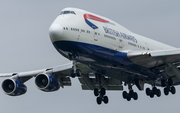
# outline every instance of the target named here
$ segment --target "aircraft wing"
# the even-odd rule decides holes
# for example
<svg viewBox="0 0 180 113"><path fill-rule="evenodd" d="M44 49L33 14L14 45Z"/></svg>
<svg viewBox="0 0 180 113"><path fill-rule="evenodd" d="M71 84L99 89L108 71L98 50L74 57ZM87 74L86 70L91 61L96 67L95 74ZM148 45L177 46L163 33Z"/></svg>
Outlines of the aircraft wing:
<svg viewBox="0 0 180 113"><path fill-rule="evenodd" d="M57 90L61 87L64 88L64 86L71 86L71 78L70 80L71 75L70 73L72 69L73 70L72 66L73 67L72 63L68 63L68 64L58 66L51 68L43 69L34 71L22 72L18 73L14 73L0 74L0 77L11 77L9 78L4 80L2 84L2 87L4 91L7 95L14 96L22 95L22 94L26 93L27 89L27 88L24 83L33 77L35 77L35 83L38 88L39 89L46 92L56 91ZM94 72L85 65L78 63L76 65L76 69L79 69L81 72L81 76L79 77L78 78L81 84L82 89L85 90L94 90L95 88L99 88L99 83L96 78ZM121 90L123 89L121 81L111 78L106 77L105 77L98 78L102 81L101 85L105 87L108 90Z"/></svg>
<svg viewBox="0 0 180 113"><path fill-rule="evenodd" d="M173 79L174 85L179 85L180 83L180 72L179 68L180 60L180 49L178 48L176 49L165 50L147 51L129 51L128 54L128 58L134 63L138 65L144 66L144 67L157 69L165 78L167 77L171 77Z"/></svg>
<svg viewBox="0 0 180 113"><path fill-rule="evenodd" d="M180 50L179 48L177 49L164 50L148 51L129 51L128 54L128 58L134 63L138 65L139 65L149 68L157 67L165 64L170 64L180 62Z"/></svg>
<svg viewBox="0 0 180 113"><path fill-rule="evenodd" d="M48 68L39 70L32 71L22 72L10 73L0 74L0 77L10 77L12 79L17 79L21 82L23 83L30 79L30 78L35 77L39 74L44 73L52 74L55 75L60 73L60 71L63 75L61 76L68 76L70 75L66 72L67 70L72 68L72 63L68 63L68 64L57 66L52 68Z"/></svg>

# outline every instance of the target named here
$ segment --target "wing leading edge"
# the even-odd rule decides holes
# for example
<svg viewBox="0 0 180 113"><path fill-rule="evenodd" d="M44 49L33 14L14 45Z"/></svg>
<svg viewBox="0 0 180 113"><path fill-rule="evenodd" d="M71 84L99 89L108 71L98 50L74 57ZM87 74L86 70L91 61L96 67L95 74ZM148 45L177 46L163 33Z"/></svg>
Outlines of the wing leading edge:
<svg viewBox="0 0 180 113"><path fill-rule="evenodd" d="M157 67L165 64L171 63L175 63L180 62L180 48L176 49L164 50L148 51L129 51L128 54L128 58L134 63L138 65L139 65L149 68Z"/></svg>

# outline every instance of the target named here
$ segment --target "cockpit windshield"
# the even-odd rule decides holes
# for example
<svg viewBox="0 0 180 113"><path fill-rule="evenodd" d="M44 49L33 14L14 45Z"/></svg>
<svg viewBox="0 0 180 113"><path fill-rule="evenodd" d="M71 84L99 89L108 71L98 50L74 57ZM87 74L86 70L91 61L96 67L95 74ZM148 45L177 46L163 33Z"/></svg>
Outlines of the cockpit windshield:
<svg viewBox="0 0 180 113"><path fill-rule="evenodd" d="M60 15L67 14L77 14L73 11L62 11L60 14Z"/></svg>

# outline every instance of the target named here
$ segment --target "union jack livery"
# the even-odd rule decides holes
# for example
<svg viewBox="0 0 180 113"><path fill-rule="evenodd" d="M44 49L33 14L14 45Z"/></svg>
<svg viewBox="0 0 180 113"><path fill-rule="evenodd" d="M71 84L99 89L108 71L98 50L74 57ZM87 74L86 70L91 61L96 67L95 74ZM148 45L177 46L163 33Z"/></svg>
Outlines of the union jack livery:
<svg viewBox="0 0 180 113"><path fill-rule="evenodd" d="M94 29L98 29L99 28L87 19L89 19L93 20L104 23L109 23L109 21L103 19L93 15L89 14L84 14L84 17L85 21L90 27Z"/></svg>

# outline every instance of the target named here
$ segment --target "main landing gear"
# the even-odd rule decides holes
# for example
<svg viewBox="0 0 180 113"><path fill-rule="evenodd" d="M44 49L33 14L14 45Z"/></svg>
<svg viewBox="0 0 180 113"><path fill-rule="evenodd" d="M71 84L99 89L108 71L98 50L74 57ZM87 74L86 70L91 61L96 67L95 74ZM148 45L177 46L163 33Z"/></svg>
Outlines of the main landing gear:
<svg viewBox="0 0 180 113"><path fill-rule="evenodd" d="M104 95L106 95L106 91L105 88L100 88L100 89L99 91L96 87L94 90L94 94L97 98L96 99L97 104L99 105L103 102L102 101L106 104L110 101L109 100L107 96Z"/></svg>
<svg viewBox="0 0 180 113"><path fill-rule="evenodd" d="M97 88L94 89L94 94L97 98L96 99L97 104L100 105L103 101L106 105L109 101L108 96L106 96L106 89L102 86L101 81L102 83L101 79L102 81L102 76L98 74L96 74L96 78L98 82L99 86L99 89Z"/></svg>
<svg viewBox="0 0 180 113"><path fill-rule="evenodd" d="M173 85L173 80L170 78L166 79L162 79L161 82L161 86L164 87L164 93L165 95L169 95L169 91L170 92L173 94L177 93L176 92L176 90L174 86ZM161 92L159 88L158 90L154 85L152 89L152 91L150 88L146 88L146 95L151 97L152 99L154 96L155 94L156 96L159 97L161 96Z"/></svg>
<svg viewBox="0 0 180 113"><path fill-rule="evenodd" d="M174 94L176 93L176 90L174 86L173 85L173 81L170 77L169 79L162 79L161 82L162 87L164 87L164 94L167 95L169 94L170 91L173 95Z"/></svg>
<svg viewBox="0 0 180 113"><path fill-rule="evenodd" d="M123 91L122 95L124 99L127 99L127 101L130 101L132 97L135 101L136 100L138 99L138 94L137 93L133 91L132 86L134 86L130 84L128 85L129 93L128 93L125 91Z"/></svg>
<svg viewBox="0 0 180 113"><path fill-rule="evenodd" d="M146 88L146 95L151 97L152 98L153 98L155 94L158 98L159 97L161 96L161 92L159 88L158 90L155 86L152 88L152 91L150 88Z"/></svg>
<svg viewBox="0 0 180 113"><path fill-rule="evenodd" d="M132 90L130 90L128 94L126 91L123 91L123 98L126 99L128 100L126 101L130 101L132 97L135 101L136 100L138 99L138 94Z"/></svg>

